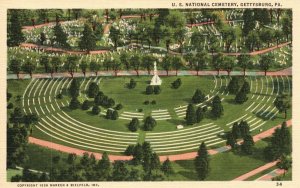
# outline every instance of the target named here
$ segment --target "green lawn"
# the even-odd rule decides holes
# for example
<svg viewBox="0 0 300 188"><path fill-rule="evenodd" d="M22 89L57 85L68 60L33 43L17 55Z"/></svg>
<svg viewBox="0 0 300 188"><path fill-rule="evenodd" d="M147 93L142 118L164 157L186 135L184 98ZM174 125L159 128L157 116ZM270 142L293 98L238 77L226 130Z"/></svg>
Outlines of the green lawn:
<svg viewBox="0 0 300 188"><path fill-rule="evenodd" d="M10 182L12 177L16 175L22 175L22 170L16 169L8 169L6 170L7 176L6 175L7 179L7 182Z"/></svg>
<svg viewBox="0 0 300 188"><path fill-rule="evenodd" d="M209 175L206 180L211 181L222 181L231 180L254 169L267 163L262 156L263 148L268 144L264 141L260 141L255 143L255 147L253 155L249 155L249 156L241 154L231 152L231 151L210 156L210 171ZM194 160L184 160L172 162L173 167L176 173L170 177L170 180L185 180L190 181L197 180L197 175L194 169Z"/></svg>
<svg viewBox="0 0 300 188"><path fill-rule="evenodd" d="M224 110L224 114L221 118L217 119L211 117L209 111L201 122L191 126L185 126L184 131L200 129L201 125L212 123L219 128L217 133L210 134L211 138L207 139L217 143L211 144L210 148L215 148L225 145L217 137L220 131L225 132L230 130L230 125L242 116L249 119L250 129L257 128L251 132L254 135L260 132L260 129L266 130L276 125L280 124L284 121L282 114L273 114L277 111L273 104L273 100L280 91L291 91L291 87L287 84L292 82L291 77L247 77L248 82L252 84L252 89L250 94L248 94L248 101L241 105L235 103L234 100L235 95L227 95L225 88L229 81L229 77L225 76L217 77L215 81L213 76L180 76L183 85L177 90L171 88L171 82L178 78L174 76L166 77L162 77L163 83L161 86L162 92L158 95L145 95L145 89L151 77L145 76L138 77L133 77L137 82L136 88L132 89L128 89L126 85L132 77L102 77L100 84L100 89L106 95L114 99L116 104L121 103L124 107L119 112L119 118L125 111L136 113L136 109L142 108L145 117L151 114L151 110L167 109L172 119L168 120L157 121L157 125L151 133L140 130L136 133L135 142L142 142L153 132L159 132L165 135L156 144L157 146L153 143L154 148L158 148L164 155L195 151L202 140L196 139L191 139L188 141L189 147L183 145L184 141L189 138L194 138L185 133L185 137L175 131L178 124L186 125L183 117L179 117L178 112L175 108L189 103L196 89L199 88L207 95L212 96L217 94L223 99L222 103ZM46 131L56 134L58 130L60 131L58 137L71 138L71 143L63 140L54 138L40 130L41 126L39 125L33 130L33 136L39 138L57 143L91 151L102 152L106 150L98 148L84 147L89 144L98 147L98 144L109 146L112 150L107 151L109 152L121 154L127 146L126 139L121 139L122 146L111 145L109 140L96 141L97 143L89 140L99 135L90 135L90 129L103 129L112 131L130 132L127 128L129 121L120 119L116 120L108 120L102 115L92 115L90 110L84 111L80 109L76 110L70 110L67 106L70 99L67 95L66 88L72 80L65 78L57 79L36 79L30 83L24 98L24 109L26 113L31 111L39 114L41 123L49 129L42 128ZM23 94L29 80L24 81L8 80L8 92L21 88L13 95ZM85 89L92 80L100 81L100 78L86 78L83 83L84 77L78 79L82 83L81 90L81 100L85 99ZM85 138L81 145L73 145L74 140L78 141L79 134L89 135L89 138ZM74 129L77 120L91 126L84 130L80 126ZM161 146L165 142L164 138L171 138L175 141L169 144L174 149L168 149L169 146ZM156 100L157 105L143 105L144 100ZM61 89L65 94L63 99L56 99L56 95L60 92ZM66 115L70 116L69 120L74 122L73 124L59 116L61 115L68 119ZM110 136L110 141L121 136L118 132L118 135ZM289 110L287 119L291 119L291 110ZM169 135L168 131L174 131L174 135ZM102 106L100 111L104 112L105 110ZM269 112L269 117L263 117ZM246 110L252 106L253 110ZM209 105L210 101L203 103ZM180 150L175 149L180 145ZM265 111L264 116L260 115ZM144 122L140 122L141 127ZM79 133L76 138L75 133ZM92 103L93 99L89 99Z"/></svg>

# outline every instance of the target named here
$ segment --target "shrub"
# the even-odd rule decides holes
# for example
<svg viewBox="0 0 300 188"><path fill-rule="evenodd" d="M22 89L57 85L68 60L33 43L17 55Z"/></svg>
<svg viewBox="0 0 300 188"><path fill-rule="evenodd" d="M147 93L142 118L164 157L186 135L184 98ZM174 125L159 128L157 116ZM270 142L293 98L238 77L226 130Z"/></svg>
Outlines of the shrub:
<svg viewBox="0 0 300 188"><path fill-rule="evenodd" d="M82 105L81 108L83 110L88 110L90 106L89 105L89 101L87 100L85 100Z"/></svg>
<svg viewBox="0 0 300 188"><path fill-rule="evenodd" d="M148 95L153 94L153 86L150 85L146 87L146 94Z"/></svg>
<svg viewBox="0 0 300 188"><path fill-rule="evenodd" d="M64 94L60 93L55 97L58 99L63 99L63 95Z"/></svg>
<svg viewBox="0 0 300 188"><path fill-rule="evenodd" d="M11 93L7 93L7 101L9 101L12 96L12 94Z"/></svg>
<svg viewBox="0 0 300 188"><path fill-rule="evenodd" d="M130 89L134 89L136 86L136 81L134 79L130 79L130 83L128 85L129 90Z"/></svg>
<svg viewBox="0 0 300 188"><path fill-rule="evenodd" d="M150 116L148 116L144 121L144 129L145 131L149 131L154 130L152 129L156 126L156 122L155 119Z"/></svg>
<svg viewBox="0 0 300 188"><path fill-rule="evenodd" d="M156 103L156 101L154 100L150 103L153 105L157 104Z"/></svg>
<svg viewBox="0 0 300 188"><path fill-rule="evenodd" d="M181 79L179 78L177 79L173 82L171 84L173 89L178 89L181 85Z"/></svg>
<svg viewBox="0 0 300 188"><path fill-rule="evenodd" d="M100 108L96 105L94 105L92 109L92 113L95 115L98 115L100 112Z"/></svg>
<svg viewBox="0 0 300 188"><path fill-rule="evenodd" d="M143 102L145 103L143 104L148 105L149 103L149 101L147 100Z"/></svg>
<svg viewBox="0 0 300 188"><path fill-rule="evenodd" d="M129 123L128 128L130 131L135 132L137 131L139 126L139 122L138 118L132 118L131 122Z"/></svg>
<svg viewBox="0 0 300 188"><path fill-rule="evenodd" d="M161 89L160 86L154 86L154 94L158 94L161 93Z"/></svg>
<svg viewBox="0 0 300 188"><path fill-rule="evenodd" d="M118 118L118 111L114 110L112 114L112 118L110 119L114 120L117 120Z"/></svg>
<svg viewBox="0 0 300 188"><path fill-rule="evenodd" d="M121 110L123 107L123 105L121 104L117 104L115 108L117 110Z"/></svg>
<svg viewBox="0 0 300 188"><path fill-rule="evenodd" d="M106 119L112 119L113 114L113 110L109 109L108 109L106 113Z"/></svg>
<svg viewBox="0 0 300 188"><path fill-rule="evenodd" d="M7 109L12 109L14 105L12 104L14 103L10 103L7 105Z"/></svg>

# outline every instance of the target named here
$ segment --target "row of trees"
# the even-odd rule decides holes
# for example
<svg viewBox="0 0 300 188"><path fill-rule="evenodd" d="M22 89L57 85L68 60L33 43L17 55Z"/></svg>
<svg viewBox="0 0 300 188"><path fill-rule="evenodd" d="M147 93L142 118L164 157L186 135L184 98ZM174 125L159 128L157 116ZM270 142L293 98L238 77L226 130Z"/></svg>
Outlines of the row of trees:
<svg viewBox="0 0 300 188"><path fill-rule="evenodd" d="M199 122L204 119L204 117L208 114L206 114L208 107L206 106L202 108L203 107L198 107L196 111L194 108L194 106L193 104L189 104L187 107L185 120L187 125L192 125ZM218 95L213 98L211 104L208 106L212 106L211 107L210 113L213 118L220 118L224 113L224 111L223 106L222 106L220 97ZM197 92L196 90L195 94L196 94L200 91Z"/></svg>
<svg viewBox="0 0 300 188"><path fill-rule="evenodd" d="M155 61L159 60L150 54L145 55L141 55L137 53L131 55L127 53L121 53L121 55L113 58L104 58L102 63L93 60L90 62L83 60L79 60L78 56L69 56L64 60L57 56L50 57L45 55L41 56L39 60L41 65L43 66L46 73L51 73L51 76L60 70L68 72L73 78L75 72L78 72L78 67L85 76L87 71L93 72L97 75L101 68L106 71L113 70L116 76L120 70L124 69L129 70L134 70L138 76L141 69L147 70L149 75ZM239 67L246 73L246 69L258 68L264 71L265 75L270 68L276 66L275 62L274 53L269 53L261 56L258 64L254 64L254 60L249 55L245 54L240 55L237 59L233 56L227 56L221 53L219 53L212 58L204 51L195 54L197 55L189 54L185 55L184 57L186 64L180 56L166 55L158 65L168 74L171 69L175 70L177 76L178 71L182 69L188 68L197 72L204 70L211 68L217 70L219 75L220 70L226 70L229 76L233 69ZM18 76L22 71L31 75L36 71L38 67L37 63L29 59L23 60L16 58L14 58L9 61L9 70Z"/></svg>
<svg viewBox="0 0 300 188"><path fill-rule="evenodd" d="M148 131L152 131L156 125L157 124L155 119L150 116L149 116L144 119L144 122L142 126L143 130ZM135 132L140 128L141 128L139 119L137 118L132 118L132 119L128 125L128 129L133 132Z"/></svg>

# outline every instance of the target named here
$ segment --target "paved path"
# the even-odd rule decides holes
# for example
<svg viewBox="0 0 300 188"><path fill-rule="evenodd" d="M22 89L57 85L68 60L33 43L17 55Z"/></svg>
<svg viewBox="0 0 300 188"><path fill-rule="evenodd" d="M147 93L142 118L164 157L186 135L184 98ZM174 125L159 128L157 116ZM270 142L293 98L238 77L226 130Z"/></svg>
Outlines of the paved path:
<svg viewBox="0 0 300 188"><path fill-rule="evenodd" d="M50 52L58 52L63 53L76 55L81 54L87 54L87 52L85 51L67 50L60 48L51 47L47 46L43 46L35 44L29 43L21 43L19 46L23 48L34 48L39 49ZM93 50L95 51L90 51L90 54L101 54L109 52L109 50Z"/></svg>
<svg viewBox="0 0 300 188"><path fill-rule="evenodd" d="M35 144L38 145L60 151L68 153L75 153L78 155L82 155L85 151L86 153L87 151L58 144L31 137L29 137L29 143ZM193 159L197 156L197 152L192 152L188 153L171 155L159 156L160 160L161 161L165 161L168 157L170 161L182 160L186 160ZM254 142L256 142L267 137L269 137L273 134L275 129L281 126L281 124L270 129L258 134L254 136L253 137ZM227 151L231 149L230 146L224 146L216 149L212 149L208 150L209 155L213 155ZM130 156L113 155L109 155L109 157L111 161L120 160L129 160L133 158ZM89 153L94 153L96 159L100 159L102 155L101 153L92 152L88 152ZM288 120L287 123L287 127L292 126L292 120Z"/></svg>
<svg viewBox="0 0 300 188"><path fill-rule="evenodd" d="M286 76L291 76L292 74L292 67L278 71L271 72L267 72L267 75L272 76L276 76L274 75L281 76L279 75ZM178 71L178 76L192 76L190 75L197 76L197 72L196 71L182 70L183 71ZM121 70L123 71L118 71L117 76L136 76L136 72L134 71L129 71ZM51 74L49 73L36 73L31 76L34 78L51 78ZM257 71L249 71L245 73L248 76L263 76L265 72ZM115 75L114 71L99 71L97 76L115 76ZM199 76L210 75L217 75L217 71L199 71L198 74ZM65 72L60 72L62 73L54 73L53 76L54 78L67 77L71 77L69 73ZM30 78L29 74L19 74L19 78L22 79L30 79ZM243 71L232 71L230 75L243 75ZM17 78L16 74L8 74L6 79L17 79ZM158 70L158 75L161 76L167 76L166 71L160 70ZM140 70L138 75L148 75L148 72L144 70ZM83 77L84 75L80 72L76 72L75 74L74 72L74 77ZM86 77L95 76L96 76L94 72L86 72ZM169 71L169 76L176 75L176 71L172 70ZM227 75L227 71L220 71L220 75ZM151 71L149 75L153 75L153 71Z"/></svg>
<svg viewBox="0 0 300 188"><path fill-rule="evenodd" d="M249 172L238 177L233 180L235 181L241 181L245 180L254 175L263 171L272 167L276 165L278 161L275 161L268 163L264 165Z"/></svg>
<svg viewBox="0 0 300 188"><path fill-rule="evenodd" d="M260 181L272 181L272 178L274 178L283 174L284 174L284 170L282 169L277 169L273 170L273 171L266 174L256 179L257 182L257 180Z"/></svg>

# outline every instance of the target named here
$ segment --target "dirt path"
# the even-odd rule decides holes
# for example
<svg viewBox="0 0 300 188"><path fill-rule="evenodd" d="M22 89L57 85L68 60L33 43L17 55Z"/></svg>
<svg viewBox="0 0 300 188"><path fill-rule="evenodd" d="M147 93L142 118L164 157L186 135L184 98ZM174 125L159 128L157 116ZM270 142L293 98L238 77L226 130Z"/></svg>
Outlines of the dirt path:
<svg viewBox="0 0 300 188"><path fill-rule="evenodd" d="M263 171L272 167L276 165L278 161L275 161L268 163L264 165L249 172L238 177L233 180L234 181L241 181L245 180L254 175Z"/></svg>
<svg viewBox="0 0 300 188"><path fill-rule="evenodd" d="M284 174L284 170L282 169L277 169L273 170L273 171L266 174L262 176L255 180L258 181L256 180L261 181L272 181L272 178L279 176L283 174Z"/></svg>
<svg viewBox="0 0 300 188"><path fill-rule="evenodd" d="M44 46L42 46L30 43L22 43L21 42L20 47L27 48L34 48L39 49L50 52L55 52L71 54L76 54L74 55L83 54L87 54L87 52L85 51L79 51L67 50L59 48ZM96 50L94 51L90 51L90 54L99 54L106 53L110 50Z"/></svg>
<svg viewBox="0 0 300 188"><path fill-rule="evenodd" d="M52 149L68 153L75 153L78 155L82 155L83 153L87 151L58 144L31 137L29 137L29 143L35 144L38 145ZM170 161L182 160L186 160L193 159L197 156L197 152L192 152L188 153L171 155L160 156L160 161L165 161L168 157ZM253 137L254 142L256 142L267 137L271 136L276 128L280 127L282 125L278 125L268 130L258 134L254 136ZM208 150L209 154L212 155L226 151L230 150L230 146L225 146L216 149L212 149ZM133 157L129 156L113 155L109 155L110 160L114 161L115 160L129 160ZM102 155L101 153L91 152L87 152L89 153L94 153L94 154L97 159L100 159ZM287 125L288 127L292 125L292 120L287 120Z"/></svg>
<svg viewBox="0 0 300 188"><path fill-rule="evenodd" d="M292 68L289 68L281 70L272 72L267 72L267 75L272 76L291 76L292 74ZM117 75L118 76L135 76L137 72L130 70L132 71L120 70ZM198 72L194 71L178 71L178 76L196 76ZM51 74L49 73L36 73L32 75L32 78L51 78ZM115 75L114 71L98 71L98 76L115 76ZM217 71L199 71L198 74L199 76L212 75L217 75ZM54 78L63 77L70 77L70 74L66 72L61 72L57 73L54 73L53 76ZM257 71L258 72L247 71L246 75L253 76L263 76L265 72ZM20 79L30 79L30 75L22 73L18 75ZM6 79L17 79L17 78L16 74L8 74ZM243 75L243 72L239 71L233 71L232 70L231 75ZM159 70L157 75L163 76L167 76L165 71ZM88 77L95 76L95 72L86 72L86 77ZM144 70L139 70L139 75L148 75L148 72ZM74 72L74 77L83 77L84 75L80 72L76 72L75 74ZM174 70L170 70L169 72L169 76L174 76L176 75L176 71ZM227 75L227 71L220 71L220 75ZM95 51L95 53L103 53L103 51ZM151 72L151 76L153 74L152 70Z"/></svg>

